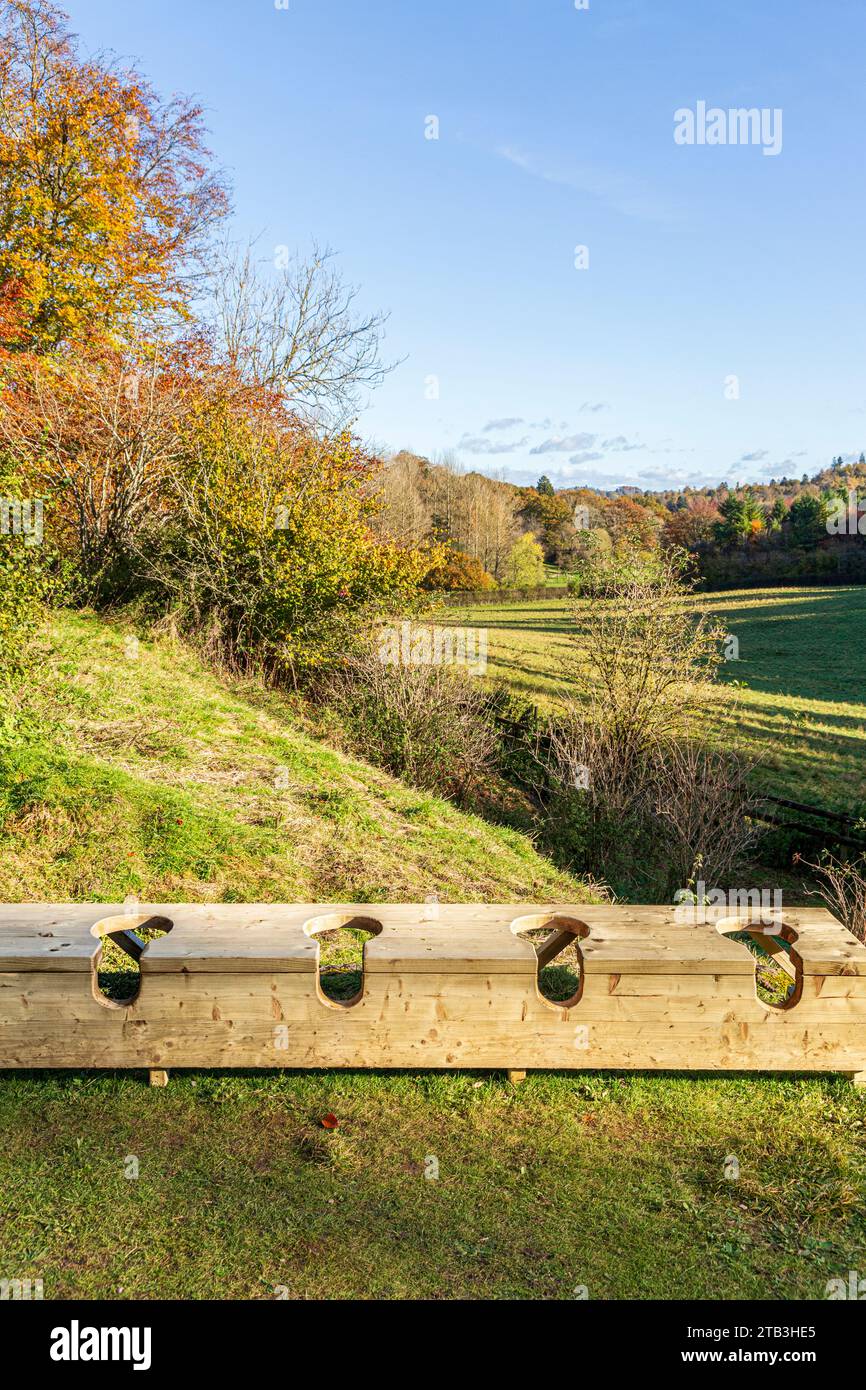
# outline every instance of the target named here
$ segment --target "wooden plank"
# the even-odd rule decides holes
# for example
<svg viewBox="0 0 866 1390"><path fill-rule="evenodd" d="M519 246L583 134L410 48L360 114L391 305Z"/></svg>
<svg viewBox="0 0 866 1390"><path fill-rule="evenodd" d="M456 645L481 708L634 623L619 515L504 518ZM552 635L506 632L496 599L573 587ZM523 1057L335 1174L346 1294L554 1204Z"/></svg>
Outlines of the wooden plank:
<svg viewBox="0 0 866 1390"><path fill-rule="evenodd" d="M532 976L537 968L536 952L531 942L514 934L502 924L482 924L474 923L446 925L439 922L419 925L408 923L389 924L380 935L367 942L364 957L364 970L370 974L447 973L451 974L500 973Z"/></svg>
<svg viewBox="0 0 866 1390"><path fill-rule="evenodd" d="M784 1011L769 1009L755 998L706 1001L679 995L671 1007L661 998L623 999L589 981L582 1001L569 1010L538 997L535 983L510 976L378 976L370 980L361 1001L349 1008L320 1000L309 979L300 974L155 976L143 984L140 997L130 1006L109 1005L85 991L72 975L21 974L0 1002L0 1065L106 1066L450 1066L507 1068L636 1066L866 1070L866 1012L861 1001L839 997Z"/></svg>
<svg viewBox="0 0 866 1390"><path fill-rule="evenodd" d="M251 923L243 926L179 924L166 936L148 944L141 956L140 965L143 976L197 972L212 973L315 973L319 947L315 940L304 933L301 925L287 926L283 929Z"/></svg>

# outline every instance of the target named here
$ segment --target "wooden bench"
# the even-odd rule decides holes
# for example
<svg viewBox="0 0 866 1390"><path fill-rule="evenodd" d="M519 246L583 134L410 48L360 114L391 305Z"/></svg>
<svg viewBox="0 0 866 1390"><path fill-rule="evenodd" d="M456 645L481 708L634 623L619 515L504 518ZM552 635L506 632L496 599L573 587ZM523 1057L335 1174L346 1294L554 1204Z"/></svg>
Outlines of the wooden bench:
<svg viewBox="0 0 866 1390"><path fill-rule="evenodd" d="M630 1069L840 1071L866 1082L866 949L825 910L797 908L763 924L750 913L708 909L693 922L683 909L629 906L221 905L153 905L131 916L107 906L30 904L0 907L0 1068L147 1068L159 1083L170 1067L401 1068L503 1068L516 1079L528 1069ZM317 935L343 925L375 932L364 948L362 988L356 998L341 1004L322 993ZM100 993L96 975L106 934L137 959L142 979L135 999L117 1004ZM788 972L793 988L782 1007L763 1003L756 990L756 958L732 933L746 929ZM555 1004L540 993L537 972L569 946L580 980L572 1000ZM161 926L167 934L144 945L140 933ZM546 931L538 948L526 932Z"/></svg>

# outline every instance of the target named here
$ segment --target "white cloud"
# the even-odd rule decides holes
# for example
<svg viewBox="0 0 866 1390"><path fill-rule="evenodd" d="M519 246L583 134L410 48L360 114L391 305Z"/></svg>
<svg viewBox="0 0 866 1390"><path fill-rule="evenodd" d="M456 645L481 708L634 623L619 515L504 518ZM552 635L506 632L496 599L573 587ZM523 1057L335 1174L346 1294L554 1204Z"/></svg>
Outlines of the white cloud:
<svg viewBox="0 0 866 1390"><path fill-rule="evenodd" d="M496 441L478 436L464 435L458 442L458 448L472 454L480 455L485 454L504 454L516 452L525 447L528 442L527 436L517 441Z"/></svg>
<svg viewBox="0 0 866 1390"><path fill-rule="evenodd" d="M648 447L643 443L630 442L623 434L610 439L604 440L600 447L603 449L610 449L619 452L627 452L644 450Z"/></svg>
<svg viewBox="0 0 866 1390"><path fill-rule="evenodd" d="M506 417L492 420L483 426L483 433L493 432L497 432L515 427L523 423L522 417Z"/></svg>
<svg viewBox="0 0 866 1390"><path fill-rule="evenodd" d="M631 175L586 164L566 166L553 163L544 156L540 156L512 145L502 145L495 150L496 155L531 176L552 184L563 186L596 198L624 215L641 220L657 222L670 220L670 211L644 181Z"/></svg>
<svg viewBox="0 0 866 1390"><path fill-rule="evenodd" d="M536 455L552 452L569 452L575 450L580 451L592 448L597 439L596 435L584 432L568 436L555 435L541 442L530 450L531 454Z"/></svg>

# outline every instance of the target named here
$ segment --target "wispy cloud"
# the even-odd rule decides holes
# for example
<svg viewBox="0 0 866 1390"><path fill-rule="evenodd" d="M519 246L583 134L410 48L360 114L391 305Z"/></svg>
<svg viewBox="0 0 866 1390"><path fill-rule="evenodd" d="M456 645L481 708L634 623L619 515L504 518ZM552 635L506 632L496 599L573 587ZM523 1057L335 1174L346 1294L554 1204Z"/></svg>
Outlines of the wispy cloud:
<svg viewBox="0 0 866 1390"><path fill-rule="evenodd" d="M647 444L629 441L623 434L618 436L602 441L601 448L619 452L628 452L646 450Z"/></svg>
<svg viewBox="0 0 866 1390"><path fill-rule="evenodd" d="M496 441L480 436L464 435L458 442L458 448L468 453L476 455L489 455L514 453L524 448L528 442L527 436L517 441Z"/></svg>
<svg viewBox="0 0 866 1390"><path fill-rule="evenodd" d="M585 466L590 462L599 461L604 458L604 454L597 451L582 451L571 456L568 463L574 468L581 468ZM561 470L565 472L569 470Z"/></svg>
<svg viewBox="0 0 866 1390"><path fill-rule="evenodd" d="M643 180L633 175L586 164L574 165L561 164L513 145L502 145L495 150L496 155L531 176L548 183L565 187L594 198L626 216L646 221L663 222L671 219L671 211Z"/></svg>
<svg viewBox="0 0 866 1390"><path fill-rule="evenodd" d="M568 453L575 450L580 451L591 449L597 440L597 435L584 432L566 436L555 435L539 443L530 450L531 454L536 455L554 452L563 452Z"/></svg>
<svg viewBox="0 0 866 1390"><path fill-rule="evenodd" d="M486 433L493 432L498 432L515 427L523 423L522 417L506 417L492 420L483 426L482 432Z"/></svg>

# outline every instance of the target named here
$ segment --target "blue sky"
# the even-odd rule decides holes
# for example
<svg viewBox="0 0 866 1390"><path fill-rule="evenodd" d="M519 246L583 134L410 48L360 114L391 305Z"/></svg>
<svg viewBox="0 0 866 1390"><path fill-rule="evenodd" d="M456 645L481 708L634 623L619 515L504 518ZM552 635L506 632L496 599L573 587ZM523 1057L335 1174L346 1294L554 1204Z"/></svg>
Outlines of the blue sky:
<svg viewBox="0 0 866 1390"><path fill-rule="evenodd" d="M261 235L260 246L331 244L366 306L389 311L387 354L403 361L363 408L357 429L380 446L431 454L454 448L465 465L525 483L545 472L558 484L666 486L756 480L815 471L837 453L856 456L866 444L863 285L865 127L859 75L866 48L866 3L856 0L596 0L577 10L574 0L289 0L285 11L269 0L65 0L73 25L89 49L107 48L136 59L162 92L194 92L206 106L214 151L233 179L237 236ZM676 144L675 111L711 107L781 110L781 150L767 155L759 144ZM438 118L438 139L425 139L429 116ZM578 246L588 247L588 269L576 268Z"/></svg>

